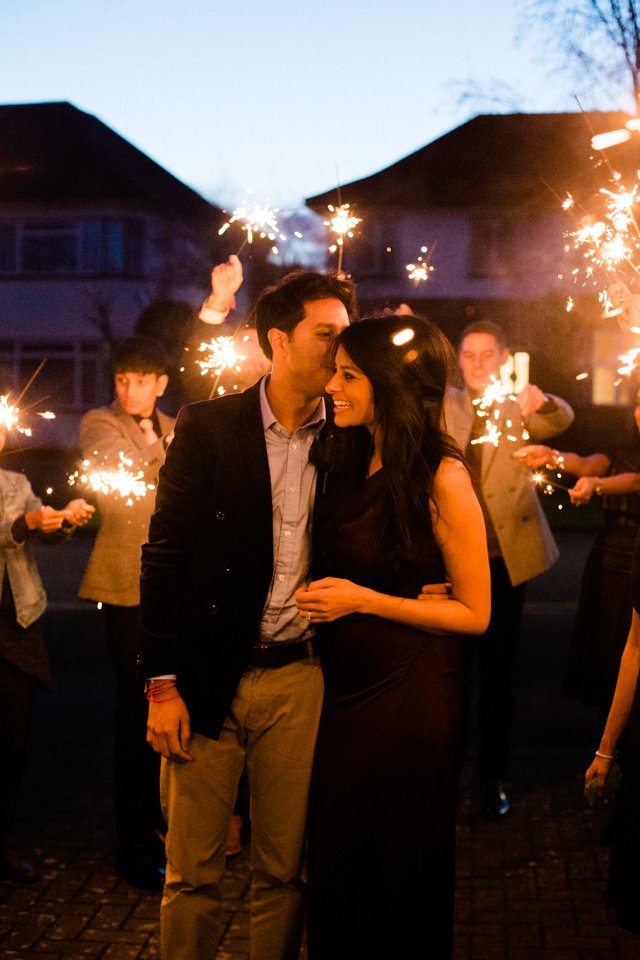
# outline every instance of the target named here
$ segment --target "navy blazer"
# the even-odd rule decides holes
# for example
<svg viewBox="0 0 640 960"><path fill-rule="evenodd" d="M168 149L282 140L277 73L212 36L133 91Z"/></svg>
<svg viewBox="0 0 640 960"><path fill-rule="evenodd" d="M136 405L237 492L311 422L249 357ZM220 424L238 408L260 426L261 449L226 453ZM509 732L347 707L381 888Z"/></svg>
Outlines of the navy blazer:
<svg viewBox="0 0 640 960"><path fill-rule="evenodd" d="M258 640L261 617L273 574L273 548L271 483L260 406L260 383L243 392L187 405L180 411L173 440L160 473L155 510L150 523L148 542L143 546L141 582L142 640L141 676L177 674L179 692L187 704L193 731L217 738L249 659L249 651Z"/></svg>

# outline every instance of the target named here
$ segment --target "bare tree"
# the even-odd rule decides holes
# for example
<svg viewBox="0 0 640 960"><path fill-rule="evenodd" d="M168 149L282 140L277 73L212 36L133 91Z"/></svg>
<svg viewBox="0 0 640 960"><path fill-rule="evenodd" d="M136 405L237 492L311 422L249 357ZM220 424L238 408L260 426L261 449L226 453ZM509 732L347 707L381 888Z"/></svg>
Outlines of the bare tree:
<svg viewBox="0 0 640 960"><path fill-rule="evenodd" d="M618 108L632 105L634 113L640 106L640 0L524 0L521 16L521 34L535 32L545 36L550 46L555 48L560 57L558 70L579 77L589 84L589 93L580 99L591 99L601 103L605 99L614 99ZM621 94L625 96L627 104L620 103ZM582 103L587 108L594 104Z"/></svg>

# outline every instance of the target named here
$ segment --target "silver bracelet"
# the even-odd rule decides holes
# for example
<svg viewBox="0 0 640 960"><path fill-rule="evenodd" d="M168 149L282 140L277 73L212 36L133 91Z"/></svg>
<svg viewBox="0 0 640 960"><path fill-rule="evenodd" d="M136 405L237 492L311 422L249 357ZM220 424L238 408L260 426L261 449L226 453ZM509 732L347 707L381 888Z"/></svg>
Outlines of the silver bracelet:
<svg viewBox="0 0 640 960"><path fill-rule="evenodd" d="M599 757L600 759L612 761L617 759L617 754L609 755L602 753L598 750L595 751L595 756Z"/></svg>

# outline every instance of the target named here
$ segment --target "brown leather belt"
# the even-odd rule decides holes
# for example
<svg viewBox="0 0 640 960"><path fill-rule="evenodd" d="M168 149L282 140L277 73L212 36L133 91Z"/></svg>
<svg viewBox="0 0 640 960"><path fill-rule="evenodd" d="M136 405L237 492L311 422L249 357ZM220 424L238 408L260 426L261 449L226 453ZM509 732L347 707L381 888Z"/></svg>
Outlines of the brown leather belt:
<svg viewBox="0 0 640 960"><path fill-rule="evenodd" d="M295 661L311 657L318 653L318 641L314 638L309 640L290 643L284 642L260 645L251 649L249 657L249 666L265 668L274 668L283 666Z"/></svg>

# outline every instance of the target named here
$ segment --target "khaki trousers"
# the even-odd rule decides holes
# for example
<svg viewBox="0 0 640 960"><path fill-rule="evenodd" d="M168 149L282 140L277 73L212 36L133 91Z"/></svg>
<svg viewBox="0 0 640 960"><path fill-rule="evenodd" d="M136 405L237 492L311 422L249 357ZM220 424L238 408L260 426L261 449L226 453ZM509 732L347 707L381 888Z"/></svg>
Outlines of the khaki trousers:
<svg viewBox="0 0 640 960"><path fill-rule="evenodd" d="M168 827L166 843L167 862L166 879L161 908L161 952L163 960L214 960L221 937L221 886L225 868L224 847L242 770L246 766L249 784L252 850L251 960L298 960L304 927L303 877L308 789L323 692L322 672L317 656L278 668L250 668L242 679L220 737L217 741L195 734L191 744L192 761L184 764L161 760L161 792L163 808Z"/></svg>

